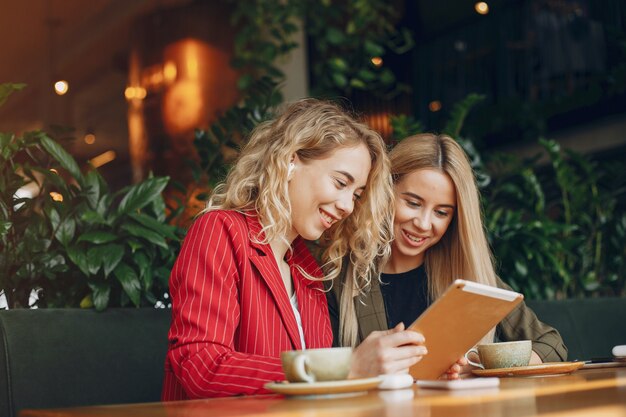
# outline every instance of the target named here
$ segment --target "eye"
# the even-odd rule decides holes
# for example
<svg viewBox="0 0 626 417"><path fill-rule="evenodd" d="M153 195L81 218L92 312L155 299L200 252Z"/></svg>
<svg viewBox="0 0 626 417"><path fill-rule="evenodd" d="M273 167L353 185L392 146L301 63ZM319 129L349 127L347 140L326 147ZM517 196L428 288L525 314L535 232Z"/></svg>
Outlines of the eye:
<svg viewBox="0 0 626 417"><path fill-rule="evenodd" d="M442 217L448 217L450 213L447 211L440 210L436 210L435 212L437 216Z"/></svg>
<svg viewBox="0 0 626 417"><path fill-rule="evenodd" d="M421 203L417 201L410 200L406 200L406 204L410 207L413 208L417 208L421 207Z"/></svg>
<svg viewBox="0 0 626 417"><path fill-rule="evenodd" d="M342 189L346 187L347 185L347 183L341 179L335 178L337 188L340 189Z"/></svg>
<svg viewBox="0 0 626 417"><path fill-rule="evenodd" d="M355 193L353 196L353 200L356 201L357 201L361 200L362 196L359 192L359 194Z"/></svg>

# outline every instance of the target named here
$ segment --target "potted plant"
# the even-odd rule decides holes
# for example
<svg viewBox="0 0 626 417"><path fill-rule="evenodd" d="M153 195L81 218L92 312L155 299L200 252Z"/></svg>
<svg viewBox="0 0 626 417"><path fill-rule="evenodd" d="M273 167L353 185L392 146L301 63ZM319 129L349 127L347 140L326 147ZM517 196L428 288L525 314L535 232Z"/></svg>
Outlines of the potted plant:
<svg viewBox="0 0 626 417"><path fill-rule="evenodd" d="M90 167L84 173L72 156L50 135L39 130L18 135L0 132L0 292L5 296L8 307L94 307L100 311L108 306L155 306L159 301L167 305L167 285L169 272L177 254L181 230L168 224L165 205L161 193L168 183L168 177L152 177L114 193L96 169ZM0 88L0 106L11 93L24 87L20 84L2 84ZM22 196L21 191L29 184L36 192L31 196Z"/></svg>

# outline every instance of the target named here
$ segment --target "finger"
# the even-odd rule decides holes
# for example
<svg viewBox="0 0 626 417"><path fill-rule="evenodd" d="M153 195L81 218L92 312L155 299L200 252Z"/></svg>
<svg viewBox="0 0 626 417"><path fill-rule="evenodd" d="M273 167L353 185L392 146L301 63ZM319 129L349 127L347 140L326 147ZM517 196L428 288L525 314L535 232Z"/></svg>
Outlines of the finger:
<svg viewBox="0 0 626 417"><path fill-rule="evenodd" d="M426 347L422 345L407 345L389 349L386 352L390 361L406 359L414 357L421 357L427 354L428 352Z"/></svg>
<svg viewBox="0 0 626 417"><path fill-rule="evenodd" d="M452 374L447 374L447 379L450 380L455 380L460 379L460 377L459 373L450 373Z"/></svg>
<svg viewBox="0 0 626 417"><path fill-rule="evenodd" d="M425 340L424 336L420 333L412 331L403 331L399 332L382 336L380 342L382 346L390 347L394 347L411 344L416 345L420 345L424 344Z"/></svg>
<svg viewBox="0 0 626 417"><path fill-rule="evenodd" d="M409 368L420 361L422 357L420 356L415 356L411 358L393 361L388 362L383 365L382 373L385 374L404 373L408 372Z"/></svg>
<svg viewBox="0 0 626 417"><path fill-rule="evenodd" d="M466 357L462 356L457 360L456 364L460 365L461 367L464 366L468 365L468 361Z"/></svg>
<svg viewBox="0 0 626 417"><path fill-rule="evenodd" d="M460 372L462 368L457 364L455 364L453 365L445 372L449 374L458 373Z"/></svg>

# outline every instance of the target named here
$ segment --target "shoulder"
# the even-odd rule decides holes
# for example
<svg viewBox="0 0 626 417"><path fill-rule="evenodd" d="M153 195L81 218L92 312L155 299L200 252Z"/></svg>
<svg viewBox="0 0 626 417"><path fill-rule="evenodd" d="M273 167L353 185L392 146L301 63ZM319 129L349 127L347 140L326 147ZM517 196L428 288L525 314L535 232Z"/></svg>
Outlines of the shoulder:
<svg viewBox="0 0 626 417"><path fill-rule="evenodd" d="M237 211L231 210L211 210L213 211L206 212L200 215L195 219L194 224L218 224L231 227L245 227L246 223L246 215Z"/></svg>
<svg viewBox="0 0 626 417"><path fill-rule="evenodd" d="M202 214L196 218L187 235L193 236L200 234L203 238L224 235L228 236L234 239L241 239L245 236L247 239L247 223L244 214L231 210L214 210Z"/></svg>

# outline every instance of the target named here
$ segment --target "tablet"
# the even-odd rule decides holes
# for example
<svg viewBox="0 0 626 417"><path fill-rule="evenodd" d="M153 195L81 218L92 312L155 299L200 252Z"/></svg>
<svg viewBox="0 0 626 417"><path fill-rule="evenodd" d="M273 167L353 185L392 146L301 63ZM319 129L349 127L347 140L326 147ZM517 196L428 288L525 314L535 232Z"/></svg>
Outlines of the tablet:
<svg viewBox="0 0 626 417"><path fill-rule="evenodd" d="M428 351L421 361L411 367L409 371L415 380L432 380L437 379L494 327L523 300L523 295L519 293L464 280L456 280L408 329L422 333L425 338L425 345Z"/></svg>

